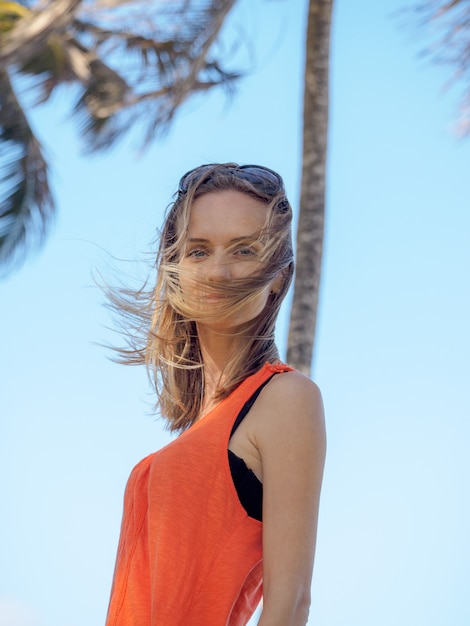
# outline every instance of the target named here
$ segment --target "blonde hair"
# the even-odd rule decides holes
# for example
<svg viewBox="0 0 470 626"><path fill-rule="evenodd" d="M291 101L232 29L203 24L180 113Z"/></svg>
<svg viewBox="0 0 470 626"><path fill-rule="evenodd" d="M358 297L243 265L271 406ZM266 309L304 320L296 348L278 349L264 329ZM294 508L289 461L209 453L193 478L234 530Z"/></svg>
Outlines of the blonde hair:
<svg viewBox="0 0 470 626"><path fill-rule="evenodd" d="M276 362L280 358L274 340L275 322L282 302L288 290L293 275L293 252L291 238L292 210L286 197L283 182L278 174L260 166L240 166L234 163L203 165L189 172L182 177L174 202L170 205L160 235L156 263L156 284L152 289L142 288L138 290L122 289L108 291L109 305L122 316L120 327L125 331L126 347L116 348L119 362L127 364L145 364L157 396L156 408L167 421L170 431L183 431L195 421L201 409L204 391L204 366L202 361L196 323L211 316L226 315L240 310L270 284L276 284L263 311L252 320L234 331L247 338L241 348L228 360L215 395L216 400L224 398L248 376L254 373L266 362ZM225 190L234 190L250 195L267 206L266 223L257 237L262 244L260 259L260 271L246 278L232 280L227 284L211 285L211 289L222 290L225 295L215 313L196 313L182 296L179 284L181 273L179 261L185 248L191 207L194 200L202 195Z"/></svg>

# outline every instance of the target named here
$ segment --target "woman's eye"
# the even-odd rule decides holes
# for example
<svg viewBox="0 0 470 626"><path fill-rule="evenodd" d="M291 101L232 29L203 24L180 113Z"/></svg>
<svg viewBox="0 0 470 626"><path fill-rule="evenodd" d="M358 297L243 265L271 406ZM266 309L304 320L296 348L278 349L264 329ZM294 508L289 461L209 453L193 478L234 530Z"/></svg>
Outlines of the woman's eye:
<svg viewBox="0 0 470 626"><path fill-rule="evenodd" d="M237 250L236 253L237 254L241 256L254 256L256 255L256 251L254 248L250 247L245 247Z"/></svg>
<svg viewBox="0 0 470 626"><path fill-rule="evenodd" d="M187 256L189 257L196 258L203 258L206 254L206 250L198 248L197 248L189 251Z"/></svg>

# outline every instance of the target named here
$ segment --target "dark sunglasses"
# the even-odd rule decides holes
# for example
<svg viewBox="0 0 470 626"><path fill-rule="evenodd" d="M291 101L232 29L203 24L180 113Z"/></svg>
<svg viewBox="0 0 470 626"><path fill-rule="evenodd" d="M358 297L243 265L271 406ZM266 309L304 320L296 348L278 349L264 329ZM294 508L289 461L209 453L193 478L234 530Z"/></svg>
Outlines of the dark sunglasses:
<svg viewBox="0 0 470 626"><path fill-rule="evenodd" d="M199 166L186 172L180 179L178 189L178 194L185 194L193 183L198 183L207 182L211 179L212 173L218 170L227 170L234 174L237 178L241 179L261 188L265 192L269 194L276 194L284 190L284 184L281 176L274 171L266 167L257 165L237 165L212 163Z"/></svg>

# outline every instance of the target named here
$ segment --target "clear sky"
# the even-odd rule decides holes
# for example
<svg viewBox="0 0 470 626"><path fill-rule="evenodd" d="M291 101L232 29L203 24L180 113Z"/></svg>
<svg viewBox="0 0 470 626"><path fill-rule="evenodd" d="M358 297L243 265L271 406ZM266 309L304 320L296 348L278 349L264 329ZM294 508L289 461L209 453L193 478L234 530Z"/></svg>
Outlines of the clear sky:
<svg viewBox="0 0 470 626"><path fill-rule="evenodd" d="M332 33L331 115L326 240L314 376L323 391L328 425L329 447L322 499L310 626L469 626L468 582L470 578L470 511L467 494L470 469L469 332L470 144L455 133L456 90L443 91L447 70L426 64L419 56L421 35L395 14L407 3L396 0L337 0ZM101 292L93 285L92 272L101 271L110 281L118 273L145 275L131 259L145 256L181 173L205 161L259 162L282 172L292 203L297 206L301 157L301 103L306 0L241 0L227 27L226 42L241 31L246 44L231 65L249 69L232 100L219 93L189 102L166 138L140 157L129 142L108 155L85 157L65 112L66 94L35 114L34 122L51 158L59 214L44 250L1 285L0 467L2 476L0 530L0 626L99 626L104 623L117 543L125 481L134 464L170 439L162 424L149 415L152 400L145 372L113 364L99 343L114 340ZM285 308L279 327L279 344L284 351L288 316Z"/></svg>

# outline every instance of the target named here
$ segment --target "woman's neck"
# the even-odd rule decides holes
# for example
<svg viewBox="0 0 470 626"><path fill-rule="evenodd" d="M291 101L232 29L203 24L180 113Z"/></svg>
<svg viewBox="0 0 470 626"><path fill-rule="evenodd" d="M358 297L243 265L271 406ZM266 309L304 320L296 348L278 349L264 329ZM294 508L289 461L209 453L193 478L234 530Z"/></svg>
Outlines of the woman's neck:
<svg viewBox="0 0 470 626"><path fill-rule="evenodd" d="M246 338L240 335L229 336L207 331L203 328L198 328L198 332L199 342L204 369L204 399L203 414L207 413L217 403L214 398L216 390L223 381L225 369L230 360L236 353L240 351L241 346L246 342Z"/></svg>

